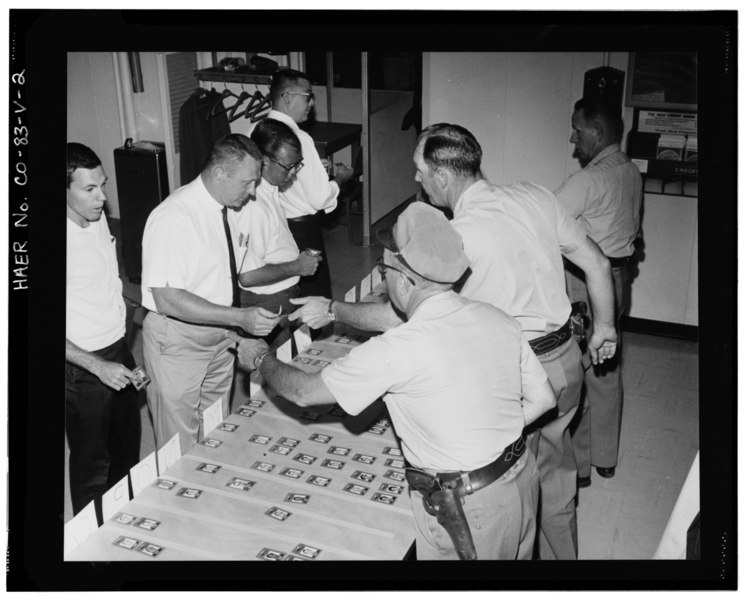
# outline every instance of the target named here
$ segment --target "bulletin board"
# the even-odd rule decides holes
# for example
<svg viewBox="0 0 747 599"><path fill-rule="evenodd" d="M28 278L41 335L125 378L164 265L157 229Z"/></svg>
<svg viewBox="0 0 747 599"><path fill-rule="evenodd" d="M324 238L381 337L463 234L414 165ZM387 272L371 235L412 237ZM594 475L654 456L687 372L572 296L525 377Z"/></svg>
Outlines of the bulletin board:
<svg viewBox="0 0 747 599"><path fill-rule="evenodd" d="M635 107L674 110L697 110L697 52L630 52L628 83L626 93L626 105Z"/></svg>

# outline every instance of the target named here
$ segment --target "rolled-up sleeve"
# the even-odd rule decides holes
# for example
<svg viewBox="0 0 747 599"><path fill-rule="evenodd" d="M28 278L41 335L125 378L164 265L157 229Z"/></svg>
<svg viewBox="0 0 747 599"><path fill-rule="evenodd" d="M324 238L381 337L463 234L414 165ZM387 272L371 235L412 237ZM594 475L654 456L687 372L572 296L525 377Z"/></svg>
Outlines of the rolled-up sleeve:
<svg viewBox="0 0 747 599"><path fill-rule="evenodd" d="M188 218L175 213L162 212L151 217L147 222L143 237L142 248L142 283L149 288L171 287L185 289L187 285L191 268L188 260L195 236L189 233L194 231Z"/></svg>
<svg viewBox="0 0 747 599"><path fill-rule="evenodd" d="M383 337L376 337L355 348L348 354L332 363L321 372L322 379L341 407L349 414L356 415L377 399L389 391L393 385L407 370L407 363L392 346Z"/></svg>

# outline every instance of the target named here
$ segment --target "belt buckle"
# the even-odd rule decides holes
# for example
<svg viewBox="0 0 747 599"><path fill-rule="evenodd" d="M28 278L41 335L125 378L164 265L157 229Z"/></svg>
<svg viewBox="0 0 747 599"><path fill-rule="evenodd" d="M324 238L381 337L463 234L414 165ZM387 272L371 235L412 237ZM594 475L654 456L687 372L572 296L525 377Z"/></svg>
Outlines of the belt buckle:
<svg viewBox="0 0 747 599"><path fill-rule="evenodd" d="M439 483L443 489L457 491L460 487L464 488L465 494L470 494L473 492L472 483L470 476L470 472L465 471L459 472L449 473L449 479L444 480L439 473L438 479Z"/></svg>

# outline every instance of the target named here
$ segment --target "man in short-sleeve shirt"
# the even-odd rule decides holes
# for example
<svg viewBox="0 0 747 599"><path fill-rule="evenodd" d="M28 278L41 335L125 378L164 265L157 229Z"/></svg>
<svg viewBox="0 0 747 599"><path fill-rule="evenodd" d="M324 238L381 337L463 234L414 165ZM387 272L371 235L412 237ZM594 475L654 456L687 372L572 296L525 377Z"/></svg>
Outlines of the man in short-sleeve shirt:
<svg viewBox="0 0 747 599"><path fill-rule="evenodd" d="M282 396L302 406L338 402L347 413L357 414L383 394L408 466L406 473L415 520L417 559L531 559L534 541L538 483L532 452L524 450L523 427L553 406L556 401L543 369L512 317L488 304L466 300L453 292L453 284L464 275L468 265L459 237L440 212L420 202L408 207L399 217L379 267L385 274L390 303L407 316L405 322L366 342L315 375L305 373L268 355L261 341L239 340L239 360L244 367L259 368L264 380ZM439 499L420 486L414 468L443 480L457 479L457 503L463 504L464 524L476 552L452 542L453 529L442 525L430 510Z"/></svg>
<svg viewBox="0 0 747 599"><path fill-rule="evenodd" d="M539 186L524 182L496 187L481 177L482 149L472 134L459 125L437 124L426 128L420 135L414 154L416 178L434 205L453 211L452 227L460 233L472 272L459 292L464 297L489 303L503 310L518 321L527 339L543 365L557 397L557 411L543 417L527 440L537 456L542 492L539 531L539 554L542 559L573 559L577 558L576 497L576 467L568 427L578 406L582 380L581 353L570 331L570 303L565 293L562 260L563 255L584 269L590 282L591 302L599 319L589 342L594 361L603 361L615 354L616 333L612 324L613 298L608 262L582 228L567 215L550 192ZM385 306L336 302L332 305L325 298L300 298L295 302L304 304L291 317L298 317L314 328L329 323L328 312L335 318L364 330L386 330L398 323L397 315Z"/></svg>
<svg viewBox="0 0 747 599"><path fill-rule="evenodd" d="M495 186L483 179L481 173L482 149L472 134L458 125L438 124L426 128L420 135L414 156L416 177L435 205L452 209L454 216L452 224L460 234L473 271L461 292L465 297L486 301L504 310L520 323L526 337L544 367L558 400L557 411L537 422L527 440L537 457L541 490L538 554L541 559L575 559L578 553L575 504L577 472L568 428L579 404L582 377L580 349L571 333L571 306L565 291L562 256L566 257L585 271L590 282L591 302L600 317L588 343L595 362L607 360L615 354L617 337L612 321L613 299L609 266L596 245L562 208L552 194L541 186L524 182Z"/></svg>
<svg viewBox="0 0 747 599"><path fill-rule="evenodd" d="M115 239L110 233L104 212L106 176L98 156L87 146L70 142L67 146L67 255L66 304L65 424L70 452L70 483L73 512L77 513L93 501L99 518L101 514L100 497L113 485L119 482L139 460L141 426L137 392L131 384L135 363L125 340L126 313L116 254Z"/></svg>
<svg viewBox="0 0 747 599"><path fill-rule="evenodd" d="M555 192L559 202L583 227L610 261L614 283L616 304L615 321L616 325L629 308L632 278L630 260L634 250L634 242L640 231L640 214L642 198L642 182L638 169L619 147L623 126L620 109L592 99L581 99L574 106L571 141L583 168L569 177ZM591 482L591 465L595 466L601 476L608 478L614 475L617 462L623 401L621 354L619 348L617 357L603 366L592 367L586 360L584 379L585 390L580 418L572 436L578 464L579 485L587 487ZM586 301L588 296L584 273L569 265L566 272L569 296L575 301ZM590 325L596 317L591 314Z"/></svg>
<svg viewBox="0 0 747 599"><path fill-rule="evenodd" d="M304 168L297 172L295 182L280 192L280 201L287 218L291 233L300 249L312 248L322 251L319 267L313 276L303 277L300 281L301 295L331 295L330 275L323 238L323 215L336 209L341 184L351 179L354 170L344 165L338 165L333 180L329 179L328 173L322 163L311 136L300 128L299 124L307 121L314 104L314 95L309 76L302 72L291 69L284 69L274 74L270 89L272 109L265 118L277 120L287 125L300 140L304 159Z"/></svg>
<svg viewBox="0 0 747 599"><path fill-rule="evenodd" d="M266 339L271 344L280 344L288 337L286 316L292 312L294 307L289 300L298 296L299 292L298 282L300 277L313 275L321 259L306 252L300 252L290 231L279 198L279 188L292 185L297 174L305 166L299 140L290 128L282 122L272 119L264 119L253 129L251 138L257 145L263 156L262 180L256 189L255 198L249 201L238 214L238 247L237 257L242 307L259 306L283 315L278 326Z"/></svg>
<svg viewBox="0 0 747 599"><path fill-rule="evenodd" d="M261 171L261 155L255 145L246 136L233 134L223 138L214 145L206 165L198 178L177 190L150 213L143 238L142 303L149 311L144 320L143 333L143 350L146 369L152 380L148 388L148 403L153 417L157 446L161 447L178 433L182 452L186 452L201 438L201 413L216 401L222 400L224 417L228 414L234 357L225 336L226 329L235 327L257 335L267 335L277 322L270 312L262 308L239 308L239 296L234 253L235 214L254 193Z"/></svg>

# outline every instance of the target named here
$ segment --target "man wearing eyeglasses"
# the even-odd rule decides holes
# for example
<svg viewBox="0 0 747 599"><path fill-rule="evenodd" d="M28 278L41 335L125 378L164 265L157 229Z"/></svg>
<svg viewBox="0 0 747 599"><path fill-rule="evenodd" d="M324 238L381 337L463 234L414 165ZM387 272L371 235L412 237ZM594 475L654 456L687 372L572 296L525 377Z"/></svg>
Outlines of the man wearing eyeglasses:
<svg viewBox="0 0 747 599"><path fill-rule="evenodd" d="M460 237L441 212L423 203L414 203L399 216L378 267L385 273L390 308L403 315L405 321L363 344L319 372L306 373L273 357L262 340L250 340L228 333L238 344L238 359L243 368L258 369L265 381L283 397L303 407L337 402L349 414L356 415L383 395L408 464L406 471L415 523L417 559L531 559L534 542L539 479L532 452L525 450L522 428L555 405L555 397L542 367L523 336L519 324L506 313L486 303L467 300L452 290L469 268Z"/></svg>
<svg viewBox="0 0 747 599"><path fill-rule="evenodd" d="M332 212L336 208L340 185L352 177L353 169L344 165L338 165L332 181L323 165L310 135L299 128L299 124L307 121L314 104L314 97L310 78L305 73L287 68L274 74L270 89L272 108L265 119L274 119L288 125L301 142L301 153L305 159L304 168L297 172L294 184L280 191L280 202L288 220L289 228L299 248L320 249L322 260L314 276L302 278L299 284L302 295L318 295L331 296L331 284L323 237L323 214Z"/></svg>
<svg viewBox="0 0 747 599"><path fill-rule="evenodd" d="M237 221L238 235L238 250L237 255L241 302L241 307L260 306L276 314L288 315L295 308L288 300L299 296L299 277L313 276L322 257L311 255L305 250L301 253L291 234L279 198L279 190L290 187L298 173L304 168L301 143L289 126L275 119L264 119L253 129L251 137L262 154L262 180L255 190L255 194L239 213ZM265 339L272 344L282 343L287 335L287 318L283 317L278 325Z"/></svg>
<svg viewBox="0 0 747 599"><path fill-rule="evenodd" d="M616 351L617 336L614 325L614 299L609 262L579 224L566 213L551 192L527 181L495 187L481 176L482 149L472 133L460 126L445 123L428 126L419 137L413 157L417 179L435 206L451 209L455 217L451 223L463 239L472 272L459 292L465 297L489 303L505 311L517 320L544 368L557 397L557 410L537 422L527 441L536 455L542 489L538 541L540 559L577 559L576 499L576 464L568 428L578 408L583 377L580 349L573 336L570 322L571 306L565 291L563 255L585 272L594 316L594 328L587 343L593 363L601 363L613 357ZM384 330L397 324L397 314L374 304L353 304L317 298L300 298L293 303L303 304L290 318L300 318L311 327L320 328L335 319L365 330Z"/></svg>

